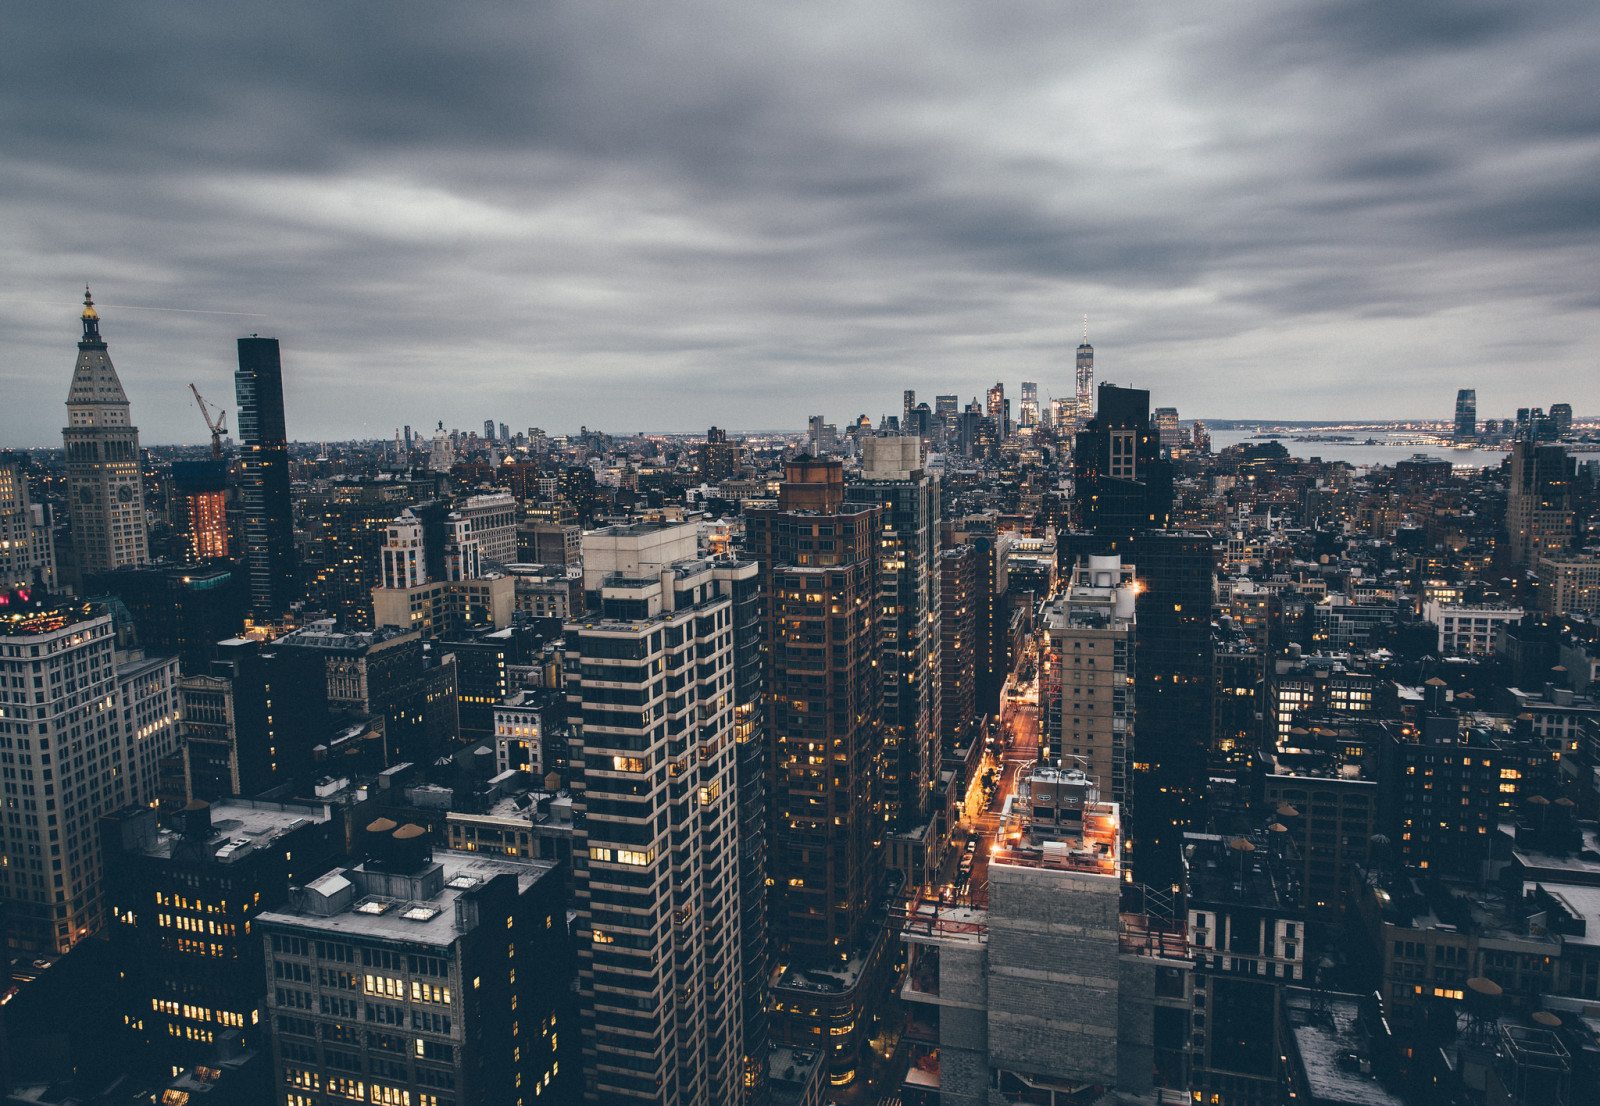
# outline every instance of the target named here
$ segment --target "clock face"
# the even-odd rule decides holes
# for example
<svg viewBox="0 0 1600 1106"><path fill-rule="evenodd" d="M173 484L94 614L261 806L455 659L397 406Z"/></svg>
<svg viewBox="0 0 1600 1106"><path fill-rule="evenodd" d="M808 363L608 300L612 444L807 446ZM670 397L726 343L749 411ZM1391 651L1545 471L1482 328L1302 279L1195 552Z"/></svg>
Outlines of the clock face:
<svg viewBox="0 0 1600 1106"><path fill-rule="evenodd" d="M131 502L133 495L132 487L128 485L121 485L117 490L117 499L123 503Z"/></svg>
<svg viewBox="0 0 1600 1106"><path fill-rule="evenodd" d="M94 494L93 488L89 485L85 484L80 487L79 493L80 501L86 504L93 502Z"/></svg>

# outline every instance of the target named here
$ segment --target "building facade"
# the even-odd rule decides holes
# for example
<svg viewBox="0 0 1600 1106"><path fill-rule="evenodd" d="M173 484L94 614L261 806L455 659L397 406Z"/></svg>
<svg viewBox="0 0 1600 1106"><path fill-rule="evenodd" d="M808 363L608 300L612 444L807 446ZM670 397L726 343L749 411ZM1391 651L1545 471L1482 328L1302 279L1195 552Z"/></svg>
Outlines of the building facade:
<svg viewBox="0 0 1600 1106"><path fill-rule="evenodd" d="M593 1102L707 1106L738 1101L744 1076L736 754L733 583L756 578L755 564L701 560L694 526L645 523L599 529L584 539L585 589L591 607L582 619L568 624L566 661L568 714L573 728L571 751L579 979L582 1009L584 1099Z"/></svg>
<svg viewBox="0 0 1600 1106"><path fill-rule="evenodd" d="M248 565L251 612L259 618L282 614L297 596L287 439L279 345L277 339L253 337L238 339L238 369L235 375L238 431L241 449L241 496L244 513L245 558Z"/></svg>
<svg viewBox="0 0 1600 1106"><path fill-rule="evenodd" d="M68 424L63 430L68 496L79 573L105 572L124 564L140 564L150 560L138 431L131 423L129 403L99 331L99 320L86 287L79 354L67 400Z"/></svg>

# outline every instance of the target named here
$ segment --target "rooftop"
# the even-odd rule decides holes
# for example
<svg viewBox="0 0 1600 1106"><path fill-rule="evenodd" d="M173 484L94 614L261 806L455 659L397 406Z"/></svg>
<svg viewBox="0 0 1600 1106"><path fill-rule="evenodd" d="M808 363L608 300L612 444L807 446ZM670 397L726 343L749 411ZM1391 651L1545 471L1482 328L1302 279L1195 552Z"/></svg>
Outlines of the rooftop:
<svg viewBox="0 0 1600 1106"><path fill-rule="evenodd" d="M452 944L463 931L458 924L456 906L465 894L498 876L508 874L517 878L519 895L559 867L556 863L486 856L480 853L435 849L433 861L409 878L411 887L438 887L425 897L395 897L365 892L370 884L385 884L392 888L408 879L368 870L365 864L352 869L337 869L308 884L305 890L343 906L326 915L304 909L267 912L259 917L259 922L298 927L341 936L395 941L441 948ZM294 896L291 901L304 901L305 896Z"/></svg>

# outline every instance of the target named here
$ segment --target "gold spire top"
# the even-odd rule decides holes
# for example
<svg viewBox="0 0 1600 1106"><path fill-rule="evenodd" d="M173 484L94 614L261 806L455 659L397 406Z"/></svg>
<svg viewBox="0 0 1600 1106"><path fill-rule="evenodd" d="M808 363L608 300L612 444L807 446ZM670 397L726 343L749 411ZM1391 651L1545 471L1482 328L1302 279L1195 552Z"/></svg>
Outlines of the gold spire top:
<svg viewBox="0 0 1600 1106"><path fill-rule="evenodd" d="M89 287L86 283L85 289L83 319L88 320L98 318L93 306L92 296L91 296Z"/></svg>

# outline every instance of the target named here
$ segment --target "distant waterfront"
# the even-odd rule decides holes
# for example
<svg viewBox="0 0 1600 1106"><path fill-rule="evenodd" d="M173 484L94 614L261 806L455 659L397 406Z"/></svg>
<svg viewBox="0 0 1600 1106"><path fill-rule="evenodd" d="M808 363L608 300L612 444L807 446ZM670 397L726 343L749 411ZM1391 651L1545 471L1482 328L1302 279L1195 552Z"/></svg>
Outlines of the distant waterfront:
<svg viewBox="0 0 1600 1106"><path fill-rule="evenodd" d="M1298 429L1286 431L1278 441L1296 458L1318 457L1325 461L1343 461L1359 466L1392 465L1418 454L1449 460L1456 468L1481 468L1499 466L1506 454L1506 450L1477 448L1458 450L1448 446L1415 444L1419 436L1415 431L1395 432L1323 429ZM1268 439L1256 437L1257 429L1212 431L1213 449L1218 451L1227 446L1241 443L1264 444ZM1351 437L1353 441L1294 441L1295 436L1310 437L1317 435ZM1383 444L1365 445L1369 439Z"/></svg>

